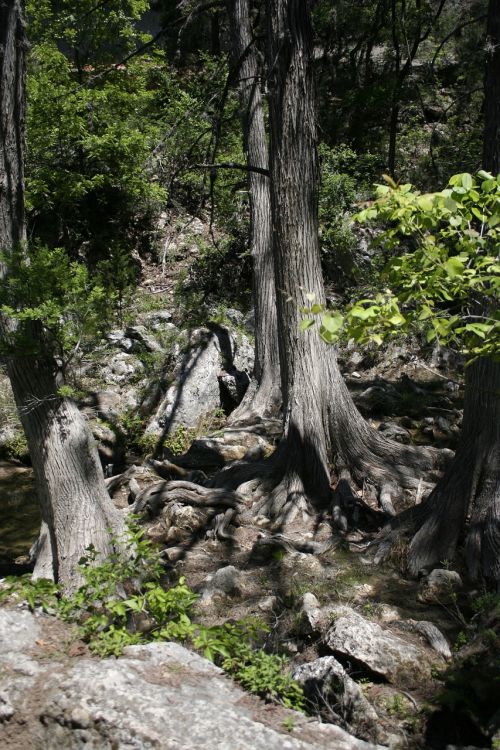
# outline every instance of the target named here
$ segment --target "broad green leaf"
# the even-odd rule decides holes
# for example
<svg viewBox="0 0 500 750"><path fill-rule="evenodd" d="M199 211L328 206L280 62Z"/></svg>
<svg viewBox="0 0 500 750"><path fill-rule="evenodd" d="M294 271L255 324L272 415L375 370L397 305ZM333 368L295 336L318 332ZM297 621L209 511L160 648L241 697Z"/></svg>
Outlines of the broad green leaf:
<svg viewBox="0 0 500 750"><path fill-rule="evenodd" d="M398 312L394 314L388 319L391 324L395 326L399 326L403 325L406 321L402 314Z"/></svg>
<svg viewBox="0 0 500 750"><path fill-rule="evenodd" d="M467 173L463 173L461 177L461 181L462 185L466 190L470 190L472 188L473 184L473 180L471 174Z"/></svg>
<svg viewBox="0 0 500 750"><path fill-rule="evenodd" d="M337 333L342 327L344 322L344 317L339 313L330 313L324 315L322 319L322 324L325 330L333 334Z"/></svg>
<svg viewBox="0 0 500 750"><path fill-rule="evenodd" d="M378 309L373 306L368 308L364 308L356 305L350 310L350 315L355 318L359 318L361 320L366 320L377 315Z"/></svg>
<svg viewBox="0 0 500 750"><path fill-rule="evenodd" d="M443 264L450 278L454 278L463 275L464 269L464 265L461 260L456 257L451 257Z"/></svg>

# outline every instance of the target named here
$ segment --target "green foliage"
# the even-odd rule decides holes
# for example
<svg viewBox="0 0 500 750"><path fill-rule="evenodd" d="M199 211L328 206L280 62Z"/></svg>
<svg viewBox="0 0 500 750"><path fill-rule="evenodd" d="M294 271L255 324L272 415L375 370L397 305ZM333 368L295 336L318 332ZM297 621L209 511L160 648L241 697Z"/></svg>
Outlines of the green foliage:
<svg viewBox="0 0 500 750"><path fill-rule="evenodd" d="M357 242L352 231L349 214L356 199L356 173L357 156L348 146L340 146L334 149L321 143L318 149L321 166L321 178L319 200L319 212L322 258L327 277L335 277L338 284L339 273L348 278L352 277L353 253Z"/></svg>
<svg viewBox="0 0 500 750"><path fill-rule="evenodd" d="M59 597L60 589L59 585L47 579L39 579L33 580L30 573L19 577L10 576L5 578L4 586L0 590L0 604L13 597L18 600L25 601L31 610L40 607L46 612L52 614L57 610L59 603Z"/></svg>
<svg viewBox="0 0 500 750"><path fill-rule="evenodd" d="M242 684L245 689L269 700L278 701L287 707L302 711L304 710L304 698L301 686L292 679L286 670L287 658L274 654L269 654L262 650L253 648L253 644L260 640L262 634L268 631L258 620L247 619L233 624L227 623L221 627L210 629L209 635L214 637L212 648L222 656L222 668Z"/></svg>
<svg viewBox="0 0 500 750"><path fill-rule="evenodd" d="M196 436L196 429L188 428L184 425L179 425L173 432L166 437L163 444L166 449L170 451L175 455L181 455L186 452Z"/></svg>
<svg viewBox="0 0 500 750"><path fill-rule="evenodd" d="M113 0L100 7L87 0L79 4L79 14L74 13L74 3L65 0L61 3L28 3L29 34L33 43L28 72L28 156L26 171L28 217L37 237L50 246L62 244L75 255L82 252L92 262L106 257L110 246L119 239L130 247L143 234L152 210L165 199L165 192L151 177L151 152L159 138L158 117L151 117L158 96L153 84L162 55L158 52L132 59L122 66L110 67L147 38L137 32L135 22L149 5L145 0Z"/></svg>
<svg viewBox="0 0 500 750"><path fill-rule="evenodd" d="M470 359L497 355L500 341L500 314L496 302L500 288L500 265L498 261L498 243L500 235L500 178L480 170L474 177L468 173L452 176L446 189L438 193L424 194L414 191L411 185L379 185L377 191L377 199L357 216L357 221L379 221L386 226L376 239L383 253L391 256L377 280L382 291L369 298L358 300L343 311L325 311L321 305L313 304L303 311L310 315L322 314L321 335L329 344L338 341L340 337L354 338L361 343L372 341L379 344L389 335L408 332L411 328L425 332L427 341L456 346ZM307 328L315 322L311 317L304 320L302 327Z"/></svg>
<svg viewBox="0 0 500 750"><path fill-rule="evenodd" d="M34 326L43 332L44 347L50 346L63 360L86 338L95 338L112 315L114 298L105 292L98 279L93 278L84 264L71 260L63 248L49 248L33 244L28 251L18 248L2 260L9 269L0 287L0 308L3 313L20 324L13 339L3 341L2 346L10 348L22 348L24 353L32 351L40 342L40 337L32 335Z"/></svg>
<svg viewBox="0 0 500 750"><path fill-rule="evenodd" d="M24 432L17 432L16 434L4 441L2 451L6 457L21 460L26 458L29 452L26 438Z"/></svg>
<svg viewBox="0 0 500 750"><path fill-rule="evenodd" d="M302 688L286 672L286 658L256 648L268 628L255 618L208 628L192 620L192 608L198 597L186 584L182 576L175 586L165 589L162 585L163 569L160 556L139 526L133 520L129 525L126 537L117 547L121 550L100 561L93 547L89 547L79 564L85 581L73 595L62 595L59 585L45 579L33 580L28 576L6 578L0 592L0 603L12 599L25 601L32 610L39 607L68 621L78 623L81 637L88 643L92 652L100 656L119 656L127 646L158 640L173 640L190 643L208 658L217 662L250 692L297 710L305 710Z"/></svg>

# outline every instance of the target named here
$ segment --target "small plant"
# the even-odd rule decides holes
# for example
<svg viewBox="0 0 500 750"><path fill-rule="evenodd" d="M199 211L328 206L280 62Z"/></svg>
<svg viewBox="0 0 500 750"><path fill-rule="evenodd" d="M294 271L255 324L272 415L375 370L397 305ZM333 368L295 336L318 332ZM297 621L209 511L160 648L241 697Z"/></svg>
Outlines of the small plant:
<svg viewBox="0 0 500 750"><path fill-rule="evenodd" d="M402 717L407 713L407 708L402 696L396 694L391 697L391 699L386 701L386 710L389 715L398 717Z"/></svg>
<svg viewBox="0 0 500 750"><path fill-rule="evenodd" d="M26 574L19 577L10 576L6 578L2 588L0 590L0 604L12 598L19 601L25 601L30 609L40 608L46 612L52 614L58 610L60 590L59 585L47 579L41 579L33 580L30 574Z"/></svg>
<svg viewBox="0 0 500 750"><path fill-rule="evenodd" d="M21 460L28 455L28 447L26 438L24 432L18 432L3 443L3 453L9 458Z"/></svg>
<svg viewBox="0 0 500 750"><path fill-rule="evenodd" d="M283 727L289 732L292 732L295 728L296 726L295 721L293 717L286 717L282 722Z"/></svg>
<svg viewBox="0 0 500 750"><path fill-rule="evenodd" d="M164 442L164 447L168 449L173 455L181 455L186 452L194 439L196 435L196 430L190 429L183 425L179 425L170 435L168 435Z"/></svg>
<svg viewBox="0 0 500 750"><path fill-rule="evenodd" d="M468 634L464 631L463 630L458 633L455 643L453 647L455 651L459 650L463 647L469 642L469 638Z"/></svg>
<svg viewBox="0 0 500 750"><path fill-rule="evenodd" d="M165 589L162 585L163 568L159 554L133 519L128 528L124 553L114 553L102 561L98 561L96 550L90 546L80 563L85 583L73 594L66 597L55 582L41 579L33 581L27 576L8 578L0 592L0 602L10 599L25 601L32 610L38 607L65 620L78 623L81 636L88 644L91 651L100 656L119 656L127 646L159 640L172 640L189 643L235 678L245 689L266 699L300 711L304 711L304 698L301 686L293 680L286 670L286 657L267 653L258 646L269 629L258 620L249 619L213 627L206 627L192 621L192 608L198 597L181 577L175 586Z"/></svg>
<svg viewBox="0 0 500 750"><path fill-rule="evenodd" d="M481 613L486 612L500 606L500 595L494 592L486 592L479 596L473 601L471 606L475 613Z"/></svg>

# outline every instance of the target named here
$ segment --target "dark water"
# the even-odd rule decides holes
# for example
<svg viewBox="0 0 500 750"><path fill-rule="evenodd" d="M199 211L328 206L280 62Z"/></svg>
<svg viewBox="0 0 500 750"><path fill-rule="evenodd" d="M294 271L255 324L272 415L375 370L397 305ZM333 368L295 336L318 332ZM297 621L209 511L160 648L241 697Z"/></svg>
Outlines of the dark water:
<svg viewBox="0 0 500 750"><path fill-rule="evenodd" d="M16 571L15 559L26 555L38 533L40 525L40 514L34 490L32 470L6 461L0 461L0 576Z"/></svg>

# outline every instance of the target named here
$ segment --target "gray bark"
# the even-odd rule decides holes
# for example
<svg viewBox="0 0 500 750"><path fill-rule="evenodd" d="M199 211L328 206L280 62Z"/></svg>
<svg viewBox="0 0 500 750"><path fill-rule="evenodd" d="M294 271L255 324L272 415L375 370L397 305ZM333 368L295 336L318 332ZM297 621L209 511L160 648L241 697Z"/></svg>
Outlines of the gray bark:
<svg viewBox="0 0 500 750"><path fill-rule="evenodd" d="M494 175L498 174L500 170L500 4L499 0L489 0L486 33L487 37L486 42L487 57L484 84L484 129L483 152L483 166Z"/></svg>
<svg viewBox="0 0 500 750"><path fill-rule="evenodd" d="M34 577L52 577L71 589L80 583L76 564L91 543L98 552L105 554L111 550L110 527L117 531L121 528L121 516L115 509L106 490L95 444L84 419L73 402L58 395L58 388L61 384L55 359L51 356L50 341L45 340L41 327L36 324L22 330L24 343L30 342L30 354L20 354L15 345L21 326L1 315L0 330L3 345L7 348L7 367L20 417L27 437L43 519L42 533L36 546L37 556ZM15 252L23 250L26 238L24 214L24 182L23 167L25 111L25 57L26 41L21 0L9 0L0 3L0 157L0 247L12 259ZM5 279L9 272L7 263L0 267L0 278Z"/></svg>
<svg viewBox="0 0 500 750"><path fill-rule="evenodd" d="M254 374L257 386L250 389L242 403L231 416L231 423L276 413L281 404L274 276L271 228L271 205L269 177L250 170L248 180L250 207L250 250L253 261L253 290L255 314L255 357ZM261 89L261 68L258 52L253 38L249 12L249 0L226 0L230 27L233 65L238 66L238 82L241 118L248 166L268 169L268 149Z"/></svg>
<svg viewBox="0 0 500 750"><path fill-rule="evenodd" d="M454 460L446 473L420 510L421 525L411 542L408 555L409 572L416 575L423 569L429 569L454 558L457 545L465 536L466 553L469 572L473 578L481 574L500 583L500 363L484 357L470 365L467 371L464 417L461 441Z"/></svg>
<svg viewBox="0 0 500 750"><path fill-rule="evenodd" d="M359 483L369 475L381 486L389 482L416 487L420 477L436 468L438 453L421 451L389 441L369 426L356 409L340 374L334 349L320 339L316 326L303 333L298 329L303 315L299 308L310 304L306 295L314 293L316 302L323 304L325 299L319 252L317 203L318 165L316 153L316 120L312 63L312 35L308 5L298 0L268 0L269 109L271 144L270 161L274 256L278 317L278 331L284 412L284 438L273 461L284 478L265 508L278 516L288 500L303 506L305 499L324 501L328 498L330 485L328 459L333 455L338 467L347 469Z"/></svg>

